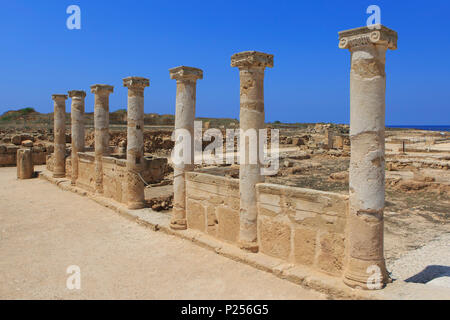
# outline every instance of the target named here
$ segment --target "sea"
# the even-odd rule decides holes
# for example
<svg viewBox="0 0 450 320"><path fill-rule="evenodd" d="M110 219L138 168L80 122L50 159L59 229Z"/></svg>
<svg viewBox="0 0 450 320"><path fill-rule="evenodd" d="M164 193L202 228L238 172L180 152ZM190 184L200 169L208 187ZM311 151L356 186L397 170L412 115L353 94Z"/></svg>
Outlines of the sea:
<svg viewBox="0 0 450 320"><path fill-rule="evenodd" d="M450 131L450 125L388 125L385 127L390 128L398 128L413 129L420 130L439 131L444 131L446 132Z"/></svg>

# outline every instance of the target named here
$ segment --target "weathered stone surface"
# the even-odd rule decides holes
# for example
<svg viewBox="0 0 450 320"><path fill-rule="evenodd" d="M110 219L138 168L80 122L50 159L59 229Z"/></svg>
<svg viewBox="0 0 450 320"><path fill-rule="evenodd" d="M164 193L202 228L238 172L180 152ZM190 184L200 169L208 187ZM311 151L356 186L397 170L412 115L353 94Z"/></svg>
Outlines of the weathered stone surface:
<svg viewBox="0 0 450 320"><path fill-rule="evenodd" d="M34 143L30 140L26 140L22 141L21 145L23 146L21 147L33 147Z"/></svg>
<svg viewBox="0 0 450 320"><path fill-rule="evenodd" d="M78 158L78 152L84 152L85 142L84 111L85 113L85 102L86 92L79 90L73 90L69 92L69 96L72 100L71 109L71 157L72 161L71 184L76 186L76 181L78 178L79 173ZM67 136L66 141L67 143Z"/></svg>
<svg viewBox="0 0 450 320"><path fill-rule="evenodd" d="M372 29L365 27L339 32L339 47L349 49L351 54L350 91L350 123L351 155L349 180L350 206L348 222L348 231L349 259L346 268L344 281L348 286L367 288L367 280L370 275L366 272L367 268L374 265L380 268L382 275L381 283L385 284L388 280L384 259L383 244L383 213L385 202L385 90L386 86L385 71L385 57L387 49L397 49L397 33L383 26L377 26L380 28Z"/></svg>
<svg viewBox="0 0 450 320"><path fill-rule="evenodd" d="M197 202L193 200L188 200L187 203L187 216L186 214L188 228L190 228L198 230L205 232L206 230L206 226L205 207L198 202Z"/></svg>
<svg viewBox="0 0 450 320"><path fill-rule="evenodd" d="M145 187L142 175L144 167L144 144L143 140L144 120L144 89L149 86L149 79L138 77L128 77L123 80L123 85L128 88L127 132L127 189L128 209L139 209L145 207L145 202L144 189Z"/></svg>
<svg viewBox="0 0 450 320"><path fill-rule="evenodd" d="M314 264L316 249L316 237L317 231L315 230L303 228L294 228L294 242L293 240L294 247L294 260L297 264L311 266Z"/></svg>
<svg viewBox="0 0 450 320"><path fill-rule="evenodd" d="M259 230L258 234L260 238L259 242L260 244L260 251L271 256L286 260L288 259L291 251L291 230L289 225L283 222L271 219L262 218L257 220L260 222L258 226Z"/></svg>
<svg viewBox="0 0 450 320"><path fill-rule="evenodd" d="M92 86L91 87L91 93L95 93L94 110L95 143L95 155L96 159L95 164L95 189L97 193L103 193L103 178L102 157L109 155L110 151L109 146L109 96L114 90L113 86L102 84L97 84Z"/></svg>
<svg viewBox="0 0 450 320"><path fill-rule="evenodd" d="M255 187L257 183L264 182L264 177L261 173L261 164L264 160L259 158L259 130L265 128L264 95L264 71L266 67L273 67L273 55L254 51L247 51L234 54L231 58L231 67L239 67L240 77L240 127L241 131L240 160L240 237L241 248L254 252L257 251L257 215L258 213ZM256 132L256 141L252 142L246 135L250 135ZM253 153L253 157L258 160L255 163L251 161L251 153Z"/></svg>
<svg viewBox="0 0 450 320"><path fill-rule="evenodd" d="M17 151L17 178L20 179L30 179L33 177L34 173L34 169L32 157L32 153L30 149L20 149L18 150Z"/></svg>
<svg viewBox="0 0 450 320"><path fill-rule="evenodd" d="M12 135L11 142L12 144L16 145L20 145L22 140L20 135L14 135L13 137Z"/></svg>
<svg viewBox="0 0 450 320"><path fill-rule="evenodd" d="M217 234L218 238L234 243L237 243L239 238L239 210L234 210L230 208L220 206L216 209L218 222L218 229Z"/></svg>
<svg viewBox="0 0 450 320"><path fill-rule="evenodd" d="M66 149L65 134L65 100L67 100L67 95L60 94L56 94L51 96L54 101L54 152L53 175L54 178L60 178L65 176L65 153Z"/></svg>
<svg viewBox="0 0 450 320"><path fill-rule="evenodd" d="M190 152L185 159L174 164L174 189L173 218L171 224L171 228L176 229L186 229L186 188L185 173L193 170L194 166L194 127L196 96L196 81L203 78L203 70L185 66L181 66L169 70L171 79L177 79L175 122L175 147L177 151L183 143L184 145L183 152L188 152L184 139L189 139L188 143L190 148ZM183 132L189 133L190 137L182 136Z"/></svg>
<svg viewBox="0 0 450 320"><path fill-rule="evenodd" d="M319 269L327 273L338 276L341 275L343 267L344 249L344 238L342 235L331 233L325 233L319 235L320 239L320 249L318 259L318 263Z"/></svg>

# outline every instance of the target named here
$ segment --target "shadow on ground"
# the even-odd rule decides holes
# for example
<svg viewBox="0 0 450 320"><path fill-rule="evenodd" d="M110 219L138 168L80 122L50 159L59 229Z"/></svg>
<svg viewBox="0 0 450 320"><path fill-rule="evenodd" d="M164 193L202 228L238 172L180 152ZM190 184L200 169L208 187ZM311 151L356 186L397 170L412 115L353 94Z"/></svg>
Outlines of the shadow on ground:
<svg viewBox="0 0 450 320"><path fill-rule="evenodd" d="M428 266L423 270L419 273L405 280L405 282L420 283L424 284L429 282L437 278L446 277L450 277L450 267L448 266L435 265L431 265L429 266Z"/></svg>

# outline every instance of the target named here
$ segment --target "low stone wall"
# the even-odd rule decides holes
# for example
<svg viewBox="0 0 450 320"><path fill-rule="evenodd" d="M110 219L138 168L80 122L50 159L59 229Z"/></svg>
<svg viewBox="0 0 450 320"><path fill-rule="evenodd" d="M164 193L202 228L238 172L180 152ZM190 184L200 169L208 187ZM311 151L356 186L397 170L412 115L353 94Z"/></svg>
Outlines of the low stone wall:
<svg viewBox="0 0 450 320"><path fill-rule="evenodd" d="M409 170L421 168L429 168L445 170L450 170L450 161L446 160L422 159L393 159L391 160L387 160L386 163L387 168L389 171L400 170L405 170L409 169Z"/></svg>
<svg viewBox="0 0 450 320"><path fill-rule="evenodd" d="M239 212L240 208L239 189L239 180L205 173L191 172L186 172L186 215L188 228L199 230L227 242L237 244L239 233Z"/></svg>
<svg viewBox="0 0 450 320"><path fill-rule="evenodd" d="M127 203L126 194L126 159L119 158L111 156L103 157L103 188L104 196L115 200L121 203ZM77 186L91 192L95 192L95 156L93 152L78 152L79 162L79 172L77 182ZM168 167L167 158L158 158L147 156L144 159L144 169L142 173L142 178L148 183L157 183L163 179ZM71 157L66 157L65 161L66 173L66 178L70 178L72 169ZM47 169L53 172L53 154L47 157Z"/></svg>
<svg viewBox="0 0 450 320"><path fill-rule="evenodd" d="M288 261L295 264L305 265L333 275L340 276L343 269L344 261L346 215L348 210L348 197L343 195L315 190L263 183L257 185L258 213L258 230L259 248L262 253Z"/></svg>
<svg viewBox="0 0 450 320"><path fill-rule="evenodd" d="M258 241L260 252L286 261L295 264L307 266L335 276L342 275L345 253L345 238L346 216L348 209L348 196L328 192L262 183L257 185L258 213ZM240 208L239 189L239 180L200 172L187 172L186 177L186 212L188 228L199 230L224 241L237 245L239 238L239 212Z"/></svg>
<svg viewBox="0 0 450 320"><path fill-rule="evenodd" d="M83 153L79 152L78 155L79 162L78 173L78 177L76 183L76 185L82 188L91 192L95 192L95 155L92 153Z"/></svg>
<svg viewBox="0 0 450 320"><path fill-rule="evenodd" d="M17 150L21 148L20 146L12 145L0 145L0 167L16 166L17 159L16 158L17 154ZM45 148L37 147L31 147L32 153L33 165L41 165L46 164L46 158L48 153Z"/></svg>
<svg viewBox="0 0 450 320"><path fill-rule="evenodd" d="M125 195L126 185L126 160L113 158L114 157L103 157L103 188L104 196L115 200L122 203L126 203Z"/></svg>

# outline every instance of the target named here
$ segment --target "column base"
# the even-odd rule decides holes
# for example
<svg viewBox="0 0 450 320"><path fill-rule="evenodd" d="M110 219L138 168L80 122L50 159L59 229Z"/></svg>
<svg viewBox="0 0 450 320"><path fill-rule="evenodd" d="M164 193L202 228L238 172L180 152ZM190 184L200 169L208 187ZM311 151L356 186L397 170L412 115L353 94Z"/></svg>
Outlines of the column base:
<svg viewBox="0 0 450 320"><path fill-rule="evenodd" d="M187 220L185 219L173 219L170 223L170 228L174 230L186 230L187 228Z"/></svg>
<svg viewBox="0 0 450 320"><path fill-rule="evenodd" d="M129 202L127 205L128 209L132 210L136 210L145 208L145 203L141 202Z"/></svg>
<svg viewBox="0 0 450 320"><path fill-rule="evenodd" d="M384 288L386 284L392 282L388 275L386 268L384 259L374 261L362 260L350 257L348 263L347 267L344 273L343 281L347 286L358 289L369 290L379 290Z"/></svg>
<svg viewBox="0 0 450 320"><path fill-rule="evenodd" d="M259 251L259 247L257 243L255 242L240 241L239 244L240 249L253 253L258 253Z"/></svg>
<svg viewBox="0 0 450 320"><path fill-rule="evenodd" d="M53 173L53 178L64 178L66 176L65 173Z"/></svg>

